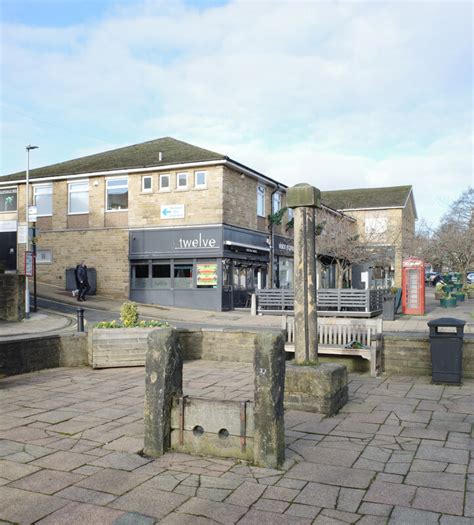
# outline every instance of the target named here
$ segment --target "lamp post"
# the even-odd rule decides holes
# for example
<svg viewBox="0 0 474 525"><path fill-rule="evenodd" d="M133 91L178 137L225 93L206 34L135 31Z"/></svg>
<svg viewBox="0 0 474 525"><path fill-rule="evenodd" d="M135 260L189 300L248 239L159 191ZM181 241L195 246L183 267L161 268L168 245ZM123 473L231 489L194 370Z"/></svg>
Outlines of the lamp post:
<svg viewBox="0 0 474 525"><path fill-rule="evenodd" d="M26 236L26 248L25 252L29 252L29 172L30 154L30 150L38 149L38 146L28 145L26 146L27 156L26 183L25 198L25 214L27 235ZM25 317L28 319L30 316L30 300L28 279L28 275L25 275Z"/></svg>

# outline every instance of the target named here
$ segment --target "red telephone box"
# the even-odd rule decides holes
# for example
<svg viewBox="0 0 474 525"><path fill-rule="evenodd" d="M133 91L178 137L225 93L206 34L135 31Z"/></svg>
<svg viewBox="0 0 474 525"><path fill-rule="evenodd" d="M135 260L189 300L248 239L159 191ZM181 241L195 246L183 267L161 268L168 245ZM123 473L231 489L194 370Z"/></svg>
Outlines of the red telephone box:
<svg viewBox="0 0 474 525"><path fill-rule="evenodd" d="M402 311L404 314L421 315L425 314L425 284L424 261L415 257L409 257L403 261L402 276Z"/></svg>

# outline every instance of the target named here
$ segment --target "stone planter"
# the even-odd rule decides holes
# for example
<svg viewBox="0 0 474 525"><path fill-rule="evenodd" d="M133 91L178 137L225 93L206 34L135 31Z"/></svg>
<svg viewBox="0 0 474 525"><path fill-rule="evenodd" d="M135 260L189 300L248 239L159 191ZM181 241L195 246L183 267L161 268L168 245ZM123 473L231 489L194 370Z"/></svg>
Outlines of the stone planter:
<svg viewBox="0 0 474 525"><path fill-rule="evenodd" d="M474 290L469 290L468 289L467 294L468 299L474 299Z"/></svg>
<svg viewBox="0 0 474 525"><path fill-rule="evenodd" d="M457 306L457 302L456 297L447 297L440 299L440 306L446 308L453 308Z"/></svg>
<svg viewBox="0 0 474 525"><path fill-rule="evenodd" d="M93 328L92 332L91 353L90 360L93 368L144 366L147 349L147 339L150 332L160 328L154 327L149 328Z"/></svg>
<svg viewBox="0 0 474 525"><path fill-rule="evenodd" d="M456 297L457 301L465 301L465 293L461 292L457 291L459 292L455 292L453 295Z"/></svg>
<svg viewBox="0 0 474 525"><path fill-rule="evenodd" d="M438 300L439 300L445 297L446 294L445 293L441 291L442 292L435 292L435 299Z"/></svg>

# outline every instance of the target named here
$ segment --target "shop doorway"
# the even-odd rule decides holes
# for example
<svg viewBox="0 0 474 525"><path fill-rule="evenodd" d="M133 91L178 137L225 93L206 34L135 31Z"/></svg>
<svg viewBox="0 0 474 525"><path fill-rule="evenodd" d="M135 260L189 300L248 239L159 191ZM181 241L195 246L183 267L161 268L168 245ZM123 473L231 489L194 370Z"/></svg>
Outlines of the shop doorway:
<svg viewBox="0 0 474 525"><path fill-rule="evenodd" d="M0 232L0 265L3 265L6 271L16 271L17 267L17 232Z"/></svg>

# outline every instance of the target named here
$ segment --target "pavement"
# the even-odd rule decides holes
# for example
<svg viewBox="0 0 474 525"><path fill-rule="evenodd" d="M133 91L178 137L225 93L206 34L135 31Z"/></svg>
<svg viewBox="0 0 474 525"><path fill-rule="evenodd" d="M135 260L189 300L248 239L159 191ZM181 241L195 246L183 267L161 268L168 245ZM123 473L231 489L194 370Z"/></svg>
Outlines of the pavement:
<svg viewBox="0 0 474 525"><path fill-rule="evenodd" d="M74 329L77 307L84 308L86 321L90 324L102 320L118 319L122 302L102 295L88 296L86 303L78 303L69 292L54 286L38 282L38 295L41 299L39 312L31 315L31 318L20 323L8 323L0 320L0 339L39 333L50 332ZM139 310L141 318L165 320L178 327L196 327L230 329L234 328L255 329L281 329L281 315L262 315L252 316L249 309L243 309L226 312L220 312L139 304ZM434 299L434 289L427 288L425 304L426 314L422 316L397 315L396 321L384 321L384 333L428 334L427 322L431 319L442 317L453 317L466 321L465 334L474 334L474 300L466 300L453 309L448 310L440 307L439 302Z"/></svg>
<svg viewBox="0 0 474 525"><path fill-rule="evenodd" d="M409 524L470 525L474 522L474 380L465 380L461 387L430 385L430 378L392 376L384 379L350 374L350 401L337 416L324 419L321 415L294 411L285 412L286 460L282 470L259 468L230 460L169 453L156 460L139 454L143 446L144 368L139 367L101 370L60 368L6 378L0 382L0 523L81 524L116 524L212 525L219 524L259 525L356 523L360 525ZM197 396L247 400L253 393L253 378L250 364L194 361L184 364L184 391Z"/></svg>

